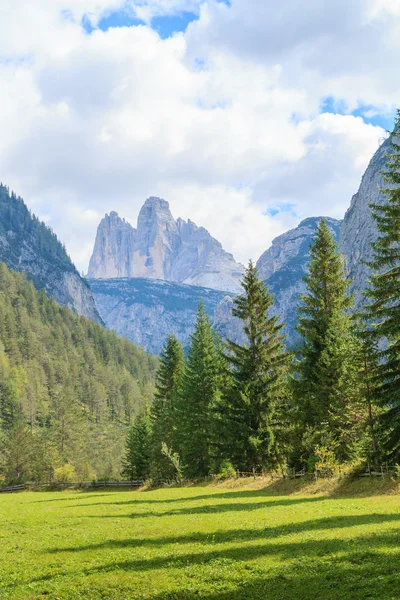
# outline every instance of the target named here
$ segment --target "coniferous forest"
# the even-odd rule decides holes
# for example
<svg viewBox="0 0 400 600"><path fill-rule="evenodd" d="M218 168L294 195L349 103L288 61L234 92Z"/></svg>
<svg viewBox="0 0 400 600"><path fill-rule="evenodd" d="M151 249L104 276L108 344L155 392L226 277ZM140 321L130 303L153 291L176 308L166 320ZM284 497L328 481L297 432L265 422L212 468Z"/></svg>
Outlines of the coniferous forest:
<svg viewBox="0 0 400 600"><path fill-rule="evenodd" d="M83 480L114 477L166 479L199 478L209 475L270 470L283 472L292 469L333 471L338 465L398 463L400 459L400 256L399 245L400 217L400 111L384 176L386 204L370 206L380 234L374 245L373 273L362 314L355 313L342 258L329 228L323 218L311 247L305 294L301 297L297 326L301 342L295 349L287 350L281 324L271 312L274 300L251 261L242 280L242 292L234 301L233 316L242 320L246 343L240 344L218 338L200 301L195 328L187 354L173 335L168 338L160 359L145 353L117 335L55 303L19 274L10 271L0 263L0 470L5 482Z"/></svg>
<svg viewBox="0 0 400 600"><path fill-rule="evenodd" d="M177 476L200 477L209 474L231 475L237 471L272 470L284 472L293 469L332 472L340 465L397 464L400 459L400 255L399 241L400 221L400 115L399 111L383 178L387 183L385 204L370 206L380 234L374 245L373 275L366 291L366 308L362 314L355 313L343 262L329 227L322 219L311 249L306 282L307 290L300 303L297 328L302 342L289 352L285 348L281 324L271 313L273 299L250 262L242 283L243 292L235 300L234 316L242 320L247 342L242 345L229 341L222 342L213 332L211 324L200 303L195 331L185 364L179 342L173 337L169 338L162 354L156 384L156 399L149 412L143 412L131 429L126 448L130 472L142 477L171 476L171 469ZM143 454L148 455L147 470L143 471Z"/></svg>
<svg viewBox="0 0 400 600"><path fill-rule="evenodd" d="M27 480L45 482L64 478L77 480L119 476L123 443L127 428L134 416L153 397L154 379L158 360L115 334L59 305L42 291L37 291L24 275L9 271L4 264L0 262L0 470L6 481L11 482Z"/></svg>

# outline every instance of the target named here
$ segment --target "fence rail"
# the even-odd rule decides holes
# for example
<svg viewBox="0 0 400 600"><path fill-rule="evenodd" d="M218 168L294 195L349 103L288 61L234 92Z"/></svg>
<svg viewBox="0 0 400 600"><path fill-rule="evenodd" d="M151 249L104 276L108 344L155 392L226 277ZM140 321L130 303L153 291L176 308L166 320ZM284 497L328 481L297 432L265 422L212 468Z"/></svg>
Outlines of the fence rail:
<svg viewBox="0 0 400 600"><path fill-rule="evenodd" d="M74 488L90 488L113 487L124 487L139 488L145 484L145 480L134 480L130 481L104 481L82 482L51 483L23 484L5 487L0 487L0 492L9 492L20 491L28 489L43 488L59 489Z"/></svg>
<svg viewBox="0 0 400 600"><path fill-rule="evenodd" d="M36 489L40 488L55 489L80 488L101 488L112 487L139 488L147 483L141 479L128 481L106 481L76 482L32 484L33 483L15 485L6 487L0 487L0 493L5 492L13 492L22 491L28 489ZM309 477L310 478L320 479L331 478L344 472L340 467L338 472L333 472L328 469L317 469L314 471L307 471L304 469L300 471L292 470L288 472L258 471L254 470L250 472L236 472L236 478L253 478L255 479L269 477L273 479L293 479ZM400 468L396 465L374 465L373 467L368 466L365 471L351 475L356 478L367 477L384 477L395 476L400 477ZM150 481L151 485L156 486L160 486L178 483L174 480L158 478ZM199 480L189 480L183 479L179 484L194 483L201 481L206 482L210 482L216 479L221 479L216 475L211 475Z"/></svg>

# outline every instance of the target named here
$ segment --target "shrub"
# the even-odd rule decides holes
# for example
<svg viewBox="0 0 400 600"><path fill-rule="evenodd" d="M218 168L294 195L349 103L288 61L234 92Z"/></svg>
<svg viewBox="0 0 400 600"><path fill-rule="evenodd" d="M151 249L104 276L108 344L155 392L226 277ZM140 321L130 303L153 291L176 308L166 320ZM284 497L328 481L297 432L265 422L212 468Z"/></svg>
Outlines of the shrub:
<svg viewBox="0 0 400 600"><path fill-rule="evenodd" d="M225 479L234 478L236 477L236 471L231 462L227 460L226 460L221 463L218 474L221 479Z"/></svg>
<svg viewBox="0 0 400 600"><path fill-rule="evenodd" d="M70 483L76 481L77 477L75 469L71 464L67 463L62 466L55 469L54 474L54 483Z"/></svg>

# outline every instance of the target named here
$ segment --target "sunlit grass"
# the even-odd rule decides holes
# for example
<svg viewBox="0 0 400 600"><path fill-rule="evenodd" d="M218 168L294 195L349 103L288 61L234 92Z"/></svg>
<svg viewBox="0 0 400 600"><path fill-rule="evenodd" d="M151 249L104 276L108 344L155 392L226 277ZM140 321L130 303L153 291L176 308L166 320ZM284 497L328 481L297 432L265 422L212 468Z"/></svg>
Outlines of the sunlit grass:
<svg viewBox="0 0 400 600"><path fill-rule="evenodd" d="M206 598L214 600L262 599L281 600L347 599L360 598L398 599L400 594L400 495L372 495L334 496L294 494L278 495L270 489L194 487L144 492L99 491L95 492L26 493L0 496L0 598L109 599L177 599Z"/></svg>

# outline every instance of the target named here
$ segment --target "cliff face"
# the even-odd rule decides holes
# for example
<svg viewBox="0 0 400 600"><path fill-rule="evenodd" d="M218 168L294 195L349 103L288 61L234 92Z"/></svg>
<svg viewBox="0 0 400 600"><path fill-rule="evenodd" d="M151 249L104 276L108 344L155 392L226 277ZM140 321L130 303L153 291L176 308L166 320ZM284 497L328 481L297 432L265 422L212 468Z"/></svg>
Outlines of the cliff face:
<svg viewBox="0 0 400 600"><path fill-rule="evenodd" d="M184 347L188 346L190 338L194 328L198 303L201 297L206 311L212 319L215 308L224 297L226 293L215 290L152 279L136 278L120 278L118 279L90 279L89 283L101 316L109 329L113 329L120 335L127 338L147 351L152 353L159 354L169 334L175 334Z"/></svg>
<svg viewBox="0 0 400 600"><path fill-rule="evenodd" d="M371 243L376 239L378 234L375 222L371 215L369 203L382 204L385 200L385 196L380 192L383 182L380 171L385 169L385 158L390 149L391 142L389 138L382 144L373 157L363 177L358 191L352 198L350 207L346 213L341 227L340 238L340 248L345 258L346 269L351 281L350 290L355 294L355 303L357 310L363 306L363 290L367 287L370 276L370 268L362 261L370 261L372 257L372 250Z"/></svg>
<svg viewBox="0 0 400 600"><path fill-rule="evenodd" d="M320 217L306 219L300 223L298 227L285 233L273 240L272 246L262 255L257 263L259 274L266 283L275 300L273 314L278 315L281 321L286 322L283 331L287 337L287 343L290 347L296 342L296 335L295 329L296 321L296 314L300 296L306 289L303 280L309 259L309 250L311 242L315 235ZM239 343L244 342L244 337L241 322L232 315L232 298L225 298L215 310L214 323L216 328L223 337L227 337ZM326 220L337 241L339 237L340 222L327 216Z"/></svg>
<svg viewBox="0 0 400 600"><path fill-rule="evenodd" d="M306 289L303 279L307 269L310 245L314 237L321 217L312 217L302 221L298 227L285 233L273 240L272 246L262 255L257 263L257 267L261 276L267 284L275 300L274 308L276 313L285 324L284 332L287 336L288 345L292 345L296 338L295 328L297 317L297 309L301 294L305 293ZM340 221L325 216L325 219L337 242L339 238Z"/></svg>
<svg viewBox="0 0 400 600"><path fill-rule="evenodd" d="M169 281L235 292L240 289L239 281L243 273L243 266L237 263L231 254L225 252L220 243L211 236L206 229L196 226L193 222L180 219L175 221L170 211L168 201L152 197L147 200L139 213L137 230L114 212L104 218L98 228L94 249L89 266L88 277L97 279L126 278L139 277Z"/></svg>
<svg viewBox="0 0 400 600"><path fill-rule="evenodd" d="M0 261L4 262L10 269L26 273L38 289L44 289L46 293L60 304L69 308L75 312L97 322L101 322L89 287L85 280L81 278L62 245L52 231L30 213L21 198L17 198L14 194L10 194L8 188L0 185Z"/></svg>

